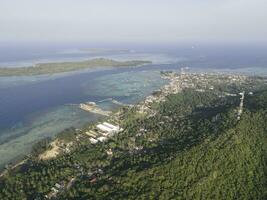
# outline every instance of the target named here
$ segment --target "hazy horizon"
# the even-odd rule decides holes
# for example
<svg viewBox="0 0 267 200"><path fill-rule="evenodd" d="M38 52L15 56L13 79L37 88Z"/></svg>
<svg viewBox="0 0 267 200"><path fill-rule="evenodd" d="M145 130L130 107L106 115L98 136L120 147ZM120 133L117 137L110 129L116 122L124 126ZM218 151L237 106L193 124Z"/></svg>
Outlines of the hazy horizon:
<svg viewBox="0 0 267 200"><path fill-rule="evenodd" d="M13 0L0 0L0 44L7 44L11 43L24 45L31 44L54 44L75 43L114 44L118 43L127 44L157 44L204 43L225 43L266 44L267 24L267 5L266 1L260 0L224 0L226 1L213 0L197 1L193 0L185 1L181 0L173 1L151 0L143 1L115 0L111 1L97 0L92 0L88 1L82 0L73 1L67 0L48 1L32 0L23 1Z"/></svg>

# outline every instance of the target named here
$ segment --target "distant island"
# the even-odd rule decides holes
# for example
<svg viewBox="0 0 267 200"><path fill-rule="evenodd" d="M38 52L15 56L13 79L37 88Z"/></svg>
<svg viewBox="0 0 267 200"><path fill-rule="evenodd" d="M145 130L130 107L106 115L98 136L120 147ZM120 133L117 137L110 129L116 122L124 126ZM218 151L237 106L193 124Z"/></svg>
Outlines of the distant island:
<svg viewBox="0 0 267 200"><path fill-rule="evenodd" d="M129 67L141 65L145 64L149 64L152 62L150 61L133 60L129 61L118 61L110 59L101 58L97 58L95 59L94 59L83 61L68 62L40 63L33 66L27 67L5 68L0 68L0 76L30 76L35 75L52 74L66 72L74 71L78 70L91 68L96 67Z"/></svg>

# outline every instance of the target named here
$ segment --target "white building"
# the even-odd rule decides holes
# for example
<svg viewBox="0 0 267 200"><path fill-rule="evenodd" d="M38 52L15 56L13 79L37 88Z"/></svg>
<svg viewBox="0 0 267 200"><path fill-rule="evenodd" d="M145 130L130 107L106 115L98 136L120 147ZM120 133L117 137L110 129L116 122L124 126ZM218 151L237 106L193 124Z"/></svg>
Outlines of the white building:
<svg viewBox="0 0 267 200"><path fill-rule="evenodd" d="M109 132L108 133L113 131L114 130L102 124L98 124L96 127L101 131L105 132Z"/></svg>
<svg viewBox="0 0 267 200"><path fill-rule="evenodd" d="M104 124L99 124L96 126L102 133L102 135L107 136L112 136L114 134L119 132L120 130L119 126L115 126L106 122L102 123Z"/></svg>
<svg viewBox="0 0 267 200"><path fill-rule="evenodd" d="M107 140L107 137L100 137L99 136L98 141L103 142Z"/></svg>
<svg viewBox="0 0 267 200"><path fill-rule="evenodd" d="M91 138L89 139L92 144L95 144L99 141L93 138Z"/></svg>
<svg viewBox="0 0 267 200"><path fill-rule="evenodd" d="M114 130L115 131L119 131L119 126L115 126L109 123L105 122L102 124Z"/></svg>

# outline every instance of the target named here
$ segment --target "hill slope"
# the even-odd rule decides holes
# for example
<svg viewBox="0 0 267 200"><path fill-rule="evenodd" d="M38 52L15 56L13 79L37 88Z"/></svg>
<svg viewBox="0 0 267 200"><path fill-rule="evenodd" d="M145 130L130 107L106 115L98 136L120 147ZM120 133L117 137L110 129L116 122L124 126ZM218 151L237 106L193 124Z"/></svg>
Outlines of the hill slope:
<svg viewBox="0 0 267 200"><path fill-rule="evenodd" d="M42 161L32 157L22 166L10 171L0 181L0 199L44 199L45 195L50 194L57 182L64 187L56 194L56 199L186 199L209 199L213 200L230 199L240 199L244 200L259 199L266 199L267 184L266 180L267 166L267 89L265 84L230 85L230 87L223 87L222 82L212 90L185 89L177 94L168 95L164 102L151 104L153 112L146 116L135 107L127 109L123 108L120 117L122 119L121 124L124 129L120 134L114 136L104 143L90 144L88 136L84 135L88 127L76 134L75 129L68 130L63 137L73 138L80 137L74 149L69 153L63 154L52 160ZM240 104L240 96L224 96L225 91L235 93L245 90L244 110L239 121L236 114ZM247 95L253 89L254 95Z"/></svg>
<svg viewBox="0 0 267 200"><path fill-rule="evenodd" d="M142 128L146 130L145 135L126 142L125 136L117 139L115 151L119 156L113 160L111 165L106 167L106 176L99 178L98 182L93 184L82 178L69 193L62 198L105 199L219 199L265 199L267 190L266 186L267 136L267 114L266 110L267 100L267 91L262 91L248 98L246 104L249 106L245 110L240 121L236 120L235 108L239 103L231 97L223 102L217 100L213 94L198 93L188 90L181 94L173 95L159 107L159 113L154 117L147 119L138 118L133 121L129 120L125 134L132 138L134 133ZM167 116L173 116L169 122L163 119ZM195 107L199 104L204 104L200 110ZM137 147L144 149L138 151Z"/></svg>

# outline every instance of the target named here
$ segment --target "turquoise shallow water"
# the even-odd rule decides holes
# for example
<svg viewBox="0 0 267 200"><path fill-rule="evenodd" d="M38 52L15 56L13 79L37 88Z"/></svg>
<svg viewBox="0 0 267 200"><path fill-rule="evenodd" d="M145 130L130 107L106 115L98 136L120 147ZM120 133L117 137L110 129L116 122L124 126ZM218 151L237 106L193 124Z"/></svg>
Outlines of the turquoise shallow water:
<svg viewBox="0 0 267 200"><path fill-rule="evenodd" d="M47 75L28 77L0 77L0 166L18 158L28 153L33 143L47 136L53 136L62 130L71 126L80 127L91 121L97 120L99 116L81 110L76 106L69 106L69 104L76 104L88 101L94 101L99 103L100 107L107 110L116 109L117 106L107 99L113 98L124 103L135 103L141 100L153 91L166 82L159 77L159 70L177 70L181 67L188 66L194 71L204 71L234 73L242 73L252 75L267 75L266 47L249 48L240 47L210 46L196 46L192 49L192 45L187 46L167 47L163 47L157 48L153 46L148 48L140 47L139 51L130 51L126 53L112 54L90 54L86 53L78 54L69 54L56 53L61 49L49 49L44 53L43 48L30 50L25 49L17 51L11 48L8 54L6 47L2 51L0 55L0 66L6 66L6 62L13 66L21 66L22 62L26 66L30 64L41 62L82 60L97 57L103 57L121 60L130 60L134 59L151 60L155 64L136 68L125 68L115 69L107 68L95 69L52 75Z"/></svg>
<svg viewBox="0 0 267 200"><path fill-rule="evenodd" d="M160 78L160 71L138 71L136 72L125 72L117 74L107 75L99 77L95 79L95 84L90 84L90 82L85 82L82 86L84 93L89 95L93 90L95 96L109 96L124 103L134 103L142 99L153 91L157 89L163 85L166 81Z"/></svg>
<svg viewBox="0 0 267 200"><path fill-rule="evenodd" d="M26 122L20 124L12 129L7 130L5 134L1 136L1 140L5 141L7 135L9 136L7 141L0 145L0 154L1 160L0 165L6 164L12 160L19 158L30 152L32 145L37 141L45 137L53 137L57 133L63 130L68 127L74 126L79 128L89 121L96 120L99 116L94 115L89 113L85 113L78 108L73 106L60 106L58 107L49 109L48 111L41 113L41 112L33 114L27 118ZM11 139L10 136L14 136Z"/></svg>
<svg viewBox="0 0 267 200"><path fill-rule="evenodd" d="M2 115L2 122L6 119L7 123L2 126L0 137L0 165L2 166L27 154L30 150L32 145L37 141L45 137L53 137L57 133L71 126L79 128L91 121L95 121L102 117L79 109L78 105L69 105L89 101L96 101L102 109L111 110L118 108L118 106L111 102L110 98L114 99L123 103L135 103L141 100L146 96L167 82L160 78L160 72L158 69L154 70L147 70L143 68L135 68L131 69L124 69L118 70L116 69L104 71L92 75L92 72L87 72L87 74L78 74L56 79L46 80L42 82L31 85L26 85L18 89L24 89L24 94L29 94L28 97L18 97L19 99L14 100L14 93L18 90L15 90L9 89L5 98L12 100L14 105L19 106L26 102L30 109L20 110L24 113L19 113L20 108L16 108L10 107L10 111L9 115ZM11 119L18 118L14 121L8 121L9 116ZM35 95L30 96L31 92ZM4 102L4 97L1 101Z"/></svg>

